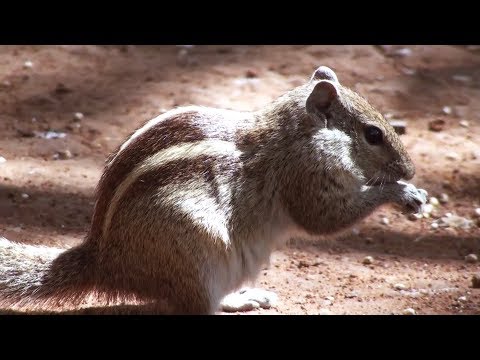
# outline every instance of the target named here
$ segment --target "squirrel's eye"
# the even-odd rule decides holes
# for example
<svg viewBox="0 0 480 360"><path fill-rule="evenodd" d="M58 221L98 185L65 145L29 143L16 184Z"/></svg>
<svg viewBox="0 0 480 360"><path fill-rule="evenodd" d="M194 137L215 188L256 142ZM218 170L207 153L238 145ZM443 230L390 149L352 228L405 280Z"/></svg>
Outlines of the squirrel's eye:
<svg viewBox="0 0 480 360"><path fill-rule="evenodd" d="M382 132L378 127L374 126L367 126L365 129L365 137L368 143L372 145L380 145L383 141L383 136Z"/></svg>

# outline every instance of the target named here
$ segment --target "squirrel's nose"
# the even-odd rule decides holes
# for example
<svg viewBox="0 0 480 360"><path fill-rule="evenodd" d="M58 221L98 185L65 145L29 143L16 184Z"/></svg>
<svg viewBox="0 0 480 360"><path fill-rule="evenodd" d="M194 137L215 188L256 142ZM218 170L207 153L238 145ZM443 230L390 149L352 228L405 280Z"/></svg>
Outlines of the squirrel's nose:
<svg viewBox="0 0 480 360"><path fill-rule="evenodd" d="M404 166L404 170L403 179L405 180L409 180L413 178L415 174L415 167L411 161L407 161Z"/></svg>

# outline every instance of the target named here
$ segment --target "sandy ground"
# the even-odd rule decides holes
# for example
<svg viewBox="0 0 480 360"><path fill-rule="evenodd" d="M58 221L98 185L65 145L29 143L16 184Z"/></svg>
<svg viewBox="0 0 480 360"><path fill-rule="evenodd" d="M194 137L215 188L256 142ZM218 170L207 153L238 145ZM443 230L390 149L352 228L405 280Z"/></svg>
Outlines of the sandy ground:
<svg viewBox="0 0 480 360"><path fill-rule="evenodd" d="M480 270L479 263L467 263L464 258L471 253L480 256L480 232L473 210L480 206L480 53L479 47L451 46L198 46L187 50L172 46L2 46L0 52L0 155L7 161L0 164L0 234L10 239L31 244L70 246L79 242L88 227L93 205L93 193L107 155L130 133L146 120L175 106L193 104L244 110L257 109L308 78L317 65L327 65L335 70L341 82L361 93L388 117L407 121L407 133L402 137L417 167L417 174L412 182L437 197L446 192L450 201L437 207L433 217L412 221L391 206L384 206L340 238L318 243L294 240L283 250L274 254L269 268L262 271L256 285L277 292L281 300L276 308L254 311L248 314L401 314L405 308L413 308L417 314L480 314L480 290L471 288L471 276ZM450 227L433 229L431 224L448 212L475 221L469 229ZM41 133L51 130L67 134L63 138L51 139L42 138ZM444 120L442 131L429 131L429 123L434 120ZM373 256L373 263L368 265L362 263L365 256ZM76 111L85 115L82 120L74 119ZM404 284L404 289L395 289L397 284Z"/></svg>

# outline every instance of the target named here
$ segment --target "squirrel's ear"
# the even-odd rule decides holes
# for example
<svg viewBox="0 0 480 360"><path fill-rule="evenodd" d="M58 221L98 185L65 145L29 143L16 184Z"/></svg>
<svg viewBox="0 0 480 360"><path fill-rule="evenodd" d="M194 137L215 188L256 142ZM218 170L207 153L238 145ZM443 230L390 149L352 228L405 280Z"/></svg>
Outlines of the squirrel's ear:
<svg viewBox="0 0 480 360"><path fill-rule="evenodd" d="M307 99L306 104L306 109L308 113L314 113L318 111L323 112L328 109L333 101L338 98L338 90L336 85L331 81L326 80L322 80L316 84L313 90Z"/></svg>
<svg viewBox="0 0 480 360"><path fill-rule="evenodd" d="M329 80L338 84L339 82L337 77L334 71L328 67L324 66L320 66L320 67L316 69L311 78L310 81L319 80Z"/></svg>

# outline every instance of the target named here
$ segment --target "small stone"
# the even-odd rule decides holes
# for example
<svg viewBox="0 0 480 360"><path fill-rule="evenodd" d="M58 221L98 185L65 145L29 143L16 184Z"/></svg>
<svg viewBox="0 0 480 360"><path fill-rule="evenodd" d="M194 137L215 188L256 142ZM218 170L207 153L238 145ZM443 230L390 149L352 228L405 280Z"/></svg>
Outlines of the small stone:
<svg viewBox="0 0 480 360"><path fill-rule="evenodd" d="M79 112L75 112L74 115L74 120L77 121L81 121L84 117L83 113Z"/></svg>
<svg viewBox="0 0 480 360"><path fill-rule="evenodd" d="M408 216L408 220L413 221L419 220L419 219L423 218L423 215L418 213L410 213Z"/></svg>
<svg viewBox="0 0 480 360"><path fill-rule="evenodd" d="M335 298L331 296L327 296L326 298L325 296L325 299L331 301L333 303L335 299Z"/></svg>
<svg viewBox="0 0 480 360"><path fill-rule="evenodd" d="M72 153L68 150L63 150L65 151L60 151L55 154L54 157L55 160L64 160L69 159L73 157Z"/></svg>
<svg viewBox="0 0 480 360"><path fill-rule="evenodd" d="M403 315L416 315L416 311L412 308L407 308L402 311Z"/></svg>
<svg viewBox="0 0 480 360"><path fill-rule="evenodd" d="M328 309L321 309L318 314L319 315L333 315L333 312Z"/></svg>
<svg viewBox="0 0 480 360"><path fill-rule="evenodd" d="M428 214L432 213L433 209L433 205L431 204L427 204L423 205L422 209L422 213L424 214Z"/></svg>
<svg viewBox="0 0 480 360"><path fill-rule="evenodd" d="M11 86L12 85L10 81L8 80L4 80L3 82L2 80L2 85L3 87L7 87L7 88Z"/></svg>
<svg viewBox="0 0 480 360"><path fill-rule="evenodd" d="M381 223L384 225L389 225L389 219L387 217L383 217L382 219L381 217Z"/></svg>
<svg viewBox="0 0 480 360"><path fill-rule="evenodd" d="M443 113L447 114L448 115L452 114L452 108L449 106L444 106L442 109Z"/></svg>
<svg viewBox="0 0 480 360"><path fill-rule="evenodd" d="M465 302L467 301L467 297L466 296L462 296L458 298L457 301L461 302Z"/></svg>
<svg viewBox="0 0 480 360"><path fill-rule="evenodd" d="M6 162L7 161L4 157L0 156L0 164L2 164Z"/></svg>
<svg viewBox="0 0 480 360"><path fill-rule="evenodd" d="M430 197L429 200L429 204L431 204L433 206L438 206L440 204L439 200L435 197Z"/></svg>
<svg viewBox="0 0 480 360"><path fill-rule="evenodd" d="M447 153L446 156L446 157L448 160L457 161L461 158L460 157L458 153L452 151L452 152Z"/></svg>
<svg viewBox="0 0 480 360"><path fill-rule="evenodd" d="M433 120L429 122L429 130L438 132L443 130L445 126L446 122L442 119L436 119L438 120Z"/></svg>
<svg viewBox="0 0 480 360"><path fill-rule="evenodd" d="M372 264L374 260L372 256L366 256L362 261L363 264L368 265Z"/></svg>
<svg viewBox="0 0 480 360"><path fill-rule="evenodd" d="M441 204L445 204L448 203L449 199L449 196L447 194L443 193L441 194L440 195L439 200Z"/></svg>
<svg viewBox="0 0 480 360"><path fill-rule="evenodd" d="M453 80L464 83L468 83L473 79L469 76L463 75L453 75L452 78Z"/></svg>
<svg viewBox="0 0 480 360"><path fill-rule="evenodd" d="M476 274L475 273L472 277L472 287L475 288L480 288L480 273Z"/></svg>
<svg viewBox="0 0 480 360"><path fill-rule="evenodd" d="M245 77L248 78L254 78L258 77L258 75L256 71L252 69L248 69L246 72Z"/></svg>
<svg viewBox="0 0 480 360"><path fill-rule="evenodd" d="M480 208L476 208L475 210L474 208L473 216L476 218L480 218Z"/></svg>
<svg viewBox="0 0 480 360"><path fill-rule="evenodd" d="M431 224L431 227L434 231L435 230L439 228L439 224L435 222Z"/></svg>
<svg viewBox="0 0 480 360"><path fill-rule="evenodd" d="M465 256L465 261L468 263L475 263L479 260L478 259L477 255L473 254L467 254L469 255Z"/></svg>
<svg viewBox="0 0 480 360"><path fill-rule="evenodd" d="M23 65L25 69L26 68L28 69L33 68L33 62L29 61L25 61Z"/></svg>
<svg viewBox="0 0 480 360"><path fill-rule="evenodd" d="M412 50L408 48L401 48L396 50L391 53L394 56L403 57L410 56L412 54Z"/></svg>
<svg viewBox="0 0 480 360"><path fill-rule="evenodd" d="M21 196L23 199L28 199L30 196L26 193L22 193Z"/></svg>
<svg viewBox="0 0 480 360"><path fill-rule="evenodd" d="M396 284L394 286L395 291L396 290L406 290L407 288L404 284L400 283Z"/></svg>
<svg viewBox="0 0 480 360"><path fill-rule="evenodd" d="M459 123L460 126L467 128L469 127L469 122L466 120L461 120Z"/></svg>
<svg viewBox="0 0 480 360"><path fill-rule="evenodd" d="M358 235L360 234L360 230L357 228L353 228L352 230L352 234L357 236Z"/></svg>

